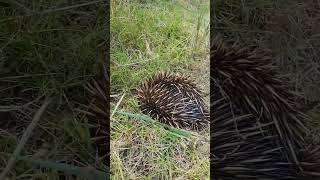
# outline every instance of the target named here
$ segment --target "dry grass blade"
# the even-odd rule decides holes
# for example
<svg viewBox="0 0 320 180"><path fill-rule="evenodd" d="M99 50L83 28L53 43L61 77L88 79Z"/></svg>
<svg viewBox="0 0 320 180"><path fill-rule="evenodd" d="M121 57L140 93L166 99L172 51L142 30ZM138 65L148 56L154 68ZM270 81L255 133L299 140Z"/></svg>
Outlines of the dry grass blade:
<svg viewBox="0 0 320 180"><path fill-rule="evenodd" d="M51 101L51 99L47 100L46 100L39 109L34 116L33 119L30 124L27 128L17 146L7 164L7 165L2 172L0 176L0 179L4 179L6 175L10 170L13 166L16 160L16 158L21 152L21 151L29 138L34 130L34 129L38 123L42 115L45 111L45 110L50 103Z"/></svg>
<svg viewBox="0 0 320 180"><path fill-rule="evenodd" d="M121 97L119 101L117 103L110 117L111 120L113 116L117 110L125 95L125 92Z"/></svg>

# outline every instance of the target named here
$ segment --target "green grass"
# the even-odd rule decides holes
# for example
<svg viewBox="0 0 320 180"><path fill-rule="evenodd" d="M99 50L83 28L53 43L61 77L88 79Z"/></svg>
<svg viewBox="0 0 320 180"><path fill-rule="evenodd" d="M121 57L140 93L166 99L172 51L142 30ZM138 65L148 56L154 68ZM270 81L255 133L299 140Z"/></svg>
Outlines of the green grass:
<svg viewBox="0 0 320 180"><path fill-rule="evenodd" d="M107 41L106 36L108 31L105 19L106 9L102 2L73 1L73 3L61 0L53 0L45 1L37 0L25 1L0 2L0 117L1 121L0 126L1 131L0 136L0 173L4 170L13 152L21 148L18 154L20 157L13 166L9 167L7 175L11 179L48 179L71 178L70 173L79 174L78 179L81 179L81 172L74 169L78 167L95 168L101 171L107 171L107 166L96 153L95 145L89 132L95 124L88 121L84 114L77 111L81 104L86 102L88 93L84 87L91 79L101 75L101 62L104 58L104 47ZM51 97L52 101L31 133L22 145L20 140L26 132L26 128L31 124L34 115L43 103L46 97Z"/></svg>
<svg viewBox="0 0 320 180"><path fill-rule="evenodd" d="M111 93L112 99L111 110L129 112L137 115L141 114L135 94L140 83L152 75L160 71L167 71L189 75L197 82L204 92L208 93L209 72L204 70L208 67L209 17L209 1L202 1L196 0L191 2L179 0L181 1L111 1L111 8ZM115 113L111 120L111 172L114 179L174 179L178 178L185 179L209 179L209 142L204 140L210 136L208 131L201 132L201 137L197 136L185 139L157 124L144 122L139 118L135 118L121 114ZM204 82L198 81L199 77L208 80ZM120 98L124 93L124 98L120 102Z"/></svg>
<svg viewBox="0 0 320 180"><path fill-rule="evenodd" d="M111 42L111 85L111 92L118 92L121 90L128 92L133 89L140 80L140 77L147 76L156 71L163 70L170 70L174 72L180 72L188 68L193 62L192 55L196 53L193 47L195 41L193 35L196 28L192 26L192 22L196 23L196 19L190 19L188 23L181 12L181 7L172 10L168 9L170 5L157 6L150 4L129 4L121 5L122 1L118 1L120 5L112 4L111 19L111 29L112 33ZM178 6L172 3L171 6ZM133 76L129 79L127 79L128 76ZM143 6L149 5L149 8ZM190 13L196 13L191 11Z"/></svg>

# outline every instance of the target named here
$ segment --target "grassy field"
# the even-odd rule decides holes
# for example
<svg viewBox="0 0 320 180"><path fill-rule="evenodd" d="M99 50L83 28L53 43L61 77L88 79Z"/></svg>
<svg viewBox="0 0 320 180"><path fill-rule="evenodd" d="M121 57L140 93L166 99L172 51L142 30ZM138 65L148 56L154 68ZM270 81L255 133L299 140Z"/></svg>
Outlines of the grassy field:
<svg viewBox="0 0 320 180"><path fill-rule="evenodd" d="M77 179L87 179L82 176L90 176L90 172L96 173L92 168L107 171L107 163L103 162L102 155L98 155L94 136L90 134L91 130L96 128L96 123L88 121L87 117L81 112L76 109L81 109L81 104L87 104L89 92L84 88L92 79L96 79L102 75L102 63L105 59L104 54L108 31L104 1L73 1L53 0L43 1L37 0L25 1L0 1L0 8L0 137L0 173L7 172L7 176L11 179L69 179L73 176L66 173L78 174ZM15 164L7 164L14 150L18 160ZM49 106L43 111L40 107L51 98ZM81 166L86 169L73 169ZM32 130L33 122L37 125Z"/></svg>
<svg viewBox="0 0 320 180"><path fill-rule="evenodd" d="M186 75L195 80L204 92L208 101L209 85L209 1L196 0L192 1L126 1L111 1L111 74L111 111L115 112L111 119L111 173L113 179L209 179L209 134L208 129L191 138L182 138L160 126L142 121L142 117L133 118L116 112L121 111L141 115L135 95L137 86L147 78L160 71L168 71Z"/></svg>

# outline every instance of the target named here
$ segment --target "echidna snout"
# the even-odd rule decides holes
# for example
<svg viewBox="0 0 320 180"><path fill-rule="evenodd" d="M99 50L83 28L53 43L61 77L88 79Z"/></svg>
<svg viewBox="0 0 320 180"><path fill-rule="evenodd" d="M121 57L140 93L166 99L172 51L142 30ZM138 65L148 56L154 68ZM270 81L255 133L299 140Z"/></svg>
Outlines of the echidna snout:
<svg viewBox="0 0 320 180"><path fill-rule="evenodd" d="M138 90L138 99L140 108L142 112L163 123L176 127L193 130L200 130L207 126L209 122L209 114L206 106L201 96L201 92L194 83L187 78L182 76L171 74L172 73L161 72L144 82Z"/></svg>

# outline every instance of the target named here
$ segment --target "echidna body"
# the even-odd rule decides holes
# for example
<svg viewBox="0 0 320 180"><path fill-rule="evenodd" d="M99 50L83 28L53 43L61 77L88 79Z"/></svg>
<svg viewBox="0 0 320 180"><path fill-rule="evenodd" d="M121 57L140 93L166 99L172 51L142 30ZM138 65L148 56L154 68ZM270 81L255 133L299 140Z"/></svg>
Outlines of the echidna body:
<svg viewBox="0 0 320 180"><path fill-rule="evenodd" d="M261 178L278 179L291 179L298 176L298 169L283 156L281 148L273 143L274 142L278 141L278 137L274 136L266 135L264 129L272 128L272 124L264 123L260 123L253 115L244 113L239 107L234 106L226 96L221 91L220 87L216 87L212 89L214 91L213 95L215 99L212 105L213 111L210 116L213 117L212 133L210 137L212 138L212 145L211 165L214 179L228 180L247 179L257 179Z"/></svg>
<svg viewBox="0 0 320 180"><path fill-rule="evenodd" d="M229 46L222 42L222 39L218 37L212 42L211 53L211 70L213 82L212 86L213 94L213 102L211 112L212 122L212 149L213 173L213 177L220 179L254 179L265 178L278 179L303 178L313 176L320 177L319 170L311 173L307 173L303 170L307 167L314 170L315 166L319 167L319 156L309 150L308 152L317 156L315 161L305 161L305 155L301 153L305 145L305 138L308 133L308 129L303 125L307 118L304 114L297 109L293 100L295 95L288 90L285 81L278 77L277 73L272 65L271 58L261 51L237 47L235 44Z"/></svg>
<svg viewBox="0 0 320 180"><path fill-rule="evenodd" d="M88 120L92 126L90 126L90 135L96 138L92 138L92 144L96 149L96 151L100 157L102 157L103 162L106 166L110 167L110 162L108 154L110 146L109 142L110 136L109 129L110 131L110 122L108 121L109 117L109 104L110 100L108 94L108 78L95 78L87 84L85 88L87 92L88 96L88 100L87 105L83 105L83 110L80 112L86 112Z"/></svg>
<svg viewBox="0 0 320 180"><path fill-rule="evenodd" d="M183 128L183 129L200 130L204 128L208 123L209 114L206 106L201 96L201 91L197 88L196 84L187 78L182 76L176 75L166 72L161 72L144 82L138 90L138 95L137 95L141 111L145 114L149 115L153 118L158 120L163 123L176 127Z"/></svg>

